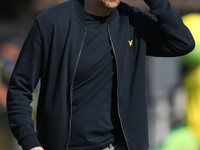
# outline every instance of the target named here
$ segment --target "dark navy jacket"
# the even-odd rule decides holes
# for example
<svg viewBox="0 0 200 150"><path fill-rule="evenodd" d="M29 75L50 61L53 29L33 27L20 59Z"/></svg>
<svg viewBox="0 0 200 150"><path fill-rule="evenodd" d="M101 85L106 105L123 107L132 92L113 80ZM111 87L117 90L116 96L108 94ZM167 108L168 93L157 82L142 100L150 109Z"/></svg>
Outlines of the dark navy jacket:
<svg viewBox="0 0 200 150"><path fill-rule="evenodd" d="M70 136L72 111L72 88L77 66L87 30L84 28L83 5L82 0L71 0L61 4L51 7L37 17L31 29L25 42L10 81L7 99L7 108L10 125L13 133L24 150L28 150L33 147L42 145L45 150L67 150ZM117 67L118 88L117 93L118 99L119 115L124 134L129 150L148 150L147 101L145 71L145 55L168 57L166 56L178 56L186 54L194 48L194 41L189 31L184 25L179 14L171 8L170 3L166 0L146 0L145 2L149 5L151 13L157 17L158 22L149 14L143 12L139 9L121 2L118 8L114 9L111 14L108 30L116 61ZM41 79L41 87L38 105L37 118L37 134L34 130L34 123L31 118L31 111L32 93L39 79Z"/></svg>

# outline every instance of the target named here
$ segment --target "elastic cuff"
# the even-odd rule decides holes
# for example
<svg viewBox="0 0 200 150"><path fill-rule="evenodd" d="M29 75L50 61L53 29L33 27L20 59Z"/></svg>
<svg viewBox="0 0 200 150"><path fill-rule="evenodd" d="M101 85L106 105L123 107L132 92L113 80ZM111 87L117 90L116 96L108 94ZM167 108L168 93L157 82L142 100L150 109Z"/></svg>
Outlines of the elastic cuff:
<svg viewBox="0 0 200 150"><path fill-rule="evenodd" d="M40 141L39 143L38 139L36 135L31 135L27 137L26 137L19 142L19 143L22 147L23 150L29 150L35 147L40 146L41 146Z"/></svg>
<svg viewBox="0 0 200 150"><path fill-rule="evenodd" d="M161 4L161 6L166 3L168 3L168 0L144 0L144 1L150 8L151 9L158 5L158 8ZM160 4L159 5L159 3L160 3Z"/></svg>

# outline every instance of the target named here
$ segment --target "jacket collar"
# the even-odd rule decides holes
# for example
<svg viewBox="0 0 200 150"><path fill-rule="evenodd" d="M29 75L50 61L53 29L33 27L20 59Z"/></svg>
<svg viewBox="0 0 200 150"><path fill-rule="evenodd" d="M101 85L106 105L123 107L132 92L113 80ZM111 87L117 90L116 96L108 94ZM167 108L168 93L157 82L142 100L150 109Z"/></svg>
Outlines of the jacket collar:
<svg viewBox="0 0 200 150"><path fill-rule="evenodd" d="M84 0L73 0L74 4L74 8L76 16L80 24L84 27L85 27L84 11ZM117 8L116 8L114 9L113 9L110 15L110 23L114 20L118 12Z"/></svg>

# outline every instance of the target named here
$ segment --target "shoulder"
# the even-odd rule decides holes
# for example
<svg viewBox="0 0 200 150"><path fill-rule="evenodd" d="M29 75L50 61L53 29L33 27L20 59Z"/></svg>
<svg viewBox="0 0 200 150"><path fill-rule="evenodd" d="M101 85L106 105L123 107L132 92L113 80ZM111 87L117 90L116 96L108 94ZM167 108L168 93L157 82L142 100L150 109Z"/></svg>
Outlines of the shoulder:
<svg viewBox="0 0 200 150"><path fill-rule="evenodd" d="M134 6L130 6L129 4L122 2L121 2L118 7L119 8L117 8L120 14L129 15L133 14L134 13L139 13L143 14L144 12L139 8Z"/></svg>
<svg viewBox="0 0 200 150"><path fill-rule="evenodd" d="M53 6L47 9L39 15L37 16L37 20L40 22L44 22L48 21L59 20L63 19L65 16L65 18L70 15L73 11L72 12L73 6L72 6L73 4L72 0L70 0L65 2L64 2L60 4Z"/></svg>
<svg viewBox="0 0 200 150"><path fill-rule="evenodd" d="M122 16L127 17L131 20L135 20L134 21L139 23L144 22L148 22L149 19L153 19L153 16L151 14L144 11L139 8L134 6L130 6L129 4L121 2L117 9L118 9L119 14L122 18Z"/></svg>

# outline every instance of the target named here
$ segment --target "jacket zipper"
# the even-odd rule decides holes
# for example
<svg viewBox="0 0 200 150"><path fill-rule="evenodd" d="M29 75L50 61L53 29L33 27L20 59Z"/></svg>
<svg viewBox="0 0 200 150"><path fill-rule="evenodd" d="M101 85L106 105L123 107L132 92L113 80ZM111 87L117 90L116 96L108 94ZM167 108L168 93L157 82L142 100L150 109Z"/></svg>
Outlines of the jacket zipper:
<svg viewBox="0 0 200 150"><path fill-rule="evenodd" d="M69 136L68 134L69 140L68 141L66 150L68 150L70 140L71 132L71 128L72 114L72 96L73 90L72 92L73 88L73 85L77 69L80 58L82 51L84 43L85 38L86 36L87 30L85 27L85 31L83 39L79 53L75 68L75 70L73 78L70 89L70 109L71 107L70 113L69 128Z"/></svg>
<svg viewBox="0 0 200 150"><path fill-rule="evenodd" d="M113 51L113 53L115 58L116 66L117 80L117 98L118 110L118 114L120 121L124 137L128 148L128 150L130 150L128 143L128 142L124 129L122 122L122 121L119 108L119 84L118 69L118 63L117 59L116 54L112 40L110 32L110 27L108 24L108 31L109 37Z"/></svg>

